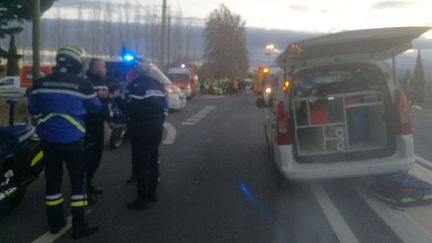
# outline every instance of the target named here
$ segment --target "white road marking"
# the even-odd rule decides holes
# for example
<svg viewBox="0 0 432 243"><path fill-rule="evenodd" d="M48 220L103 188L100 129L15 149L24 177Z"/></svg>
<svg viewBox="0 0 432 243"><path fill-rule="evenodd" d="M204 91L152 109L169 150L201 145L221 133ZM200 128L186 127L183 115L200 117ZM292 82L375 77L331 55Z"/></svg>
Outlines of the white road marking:
<svg viewBox="0 0 432 243"><path fill-rule="evenodd" d="M183 122L180 124L185 125L196 125L196 123L194 122Z"/></svg>
<svg viewBox="0 0 432 243"><path fill-rule="evenodd" d="M415 160L416 158L417 163L426 168L430 170L432 170L432 162L425 159L419 156L415 155Z"/></svg>
<svg viewBox="0 0 432 243"><path fill-rule="evenodd" d="M187 119L187 122L198 122L202 119L200 118L191 118Z"/></svg>
<svg viewBox="0 0 432 243"><path fill-rule="evenodd" d="M33 241L31 242L34 243L50 243L61 237L65 233L72 227L71 220L72 222L72 216L68 216L66 220L67 220L67 224L58 234L52 235L49 231L44 234ZM126 184L122 183L121 183L110 192L106 195L106 197L99 201L98 202L93 208L87 209L87 215L91 213L98 207L113 196L119 190Z"/></svg>
<svg viewBox="0 0 432 243"><path fill-rule="evenodd" d="M215 106L207 106L205 107L191 117L186 120L187 121L180 123L183 125L196 125L196 123L201 121L203 119L211 112L217 107Z"/></svg>
<svg viewBox="0 0 432 243"><path fill-rule="evenodd" d="M315 196L317 201L329 222L334 232L338 238L341 243L360 243L336 207L322 187L317 181L310 183L312 191Z"/></svg>
<svg viewBox="0 0 432 243"><path fill-rule="evenodd" d="M432 240L432 234L410 216L407 212L400 210L395 209L373 197L368 197L365 188L360 188L358 185L355 189L357 193L369 206L373 210L392 230L402 241L407 243L411 242L422 243L430 243Z"/></svg>
<svg viewBox="0 0 432 243"><path fill-rule="evenodd" d="M173 144L176 138L176 136L177 132L174 126L168 122L164 122L164 124L163 125L167 132L167 134L162 144L168 145Z"/></svg>
<svg viewBox="0 0 432 243"><path fill-rule="evenodd" d="M38 238L31 242L34 243L49 243L53 242L59 238L67 232L72 226L72 217L71 215L67 217L67 224L59 233L55 234L51 234L50 231L47 232ZM92 209L88 209L87 212L88 215L90 213L94 210Z"/></svg>

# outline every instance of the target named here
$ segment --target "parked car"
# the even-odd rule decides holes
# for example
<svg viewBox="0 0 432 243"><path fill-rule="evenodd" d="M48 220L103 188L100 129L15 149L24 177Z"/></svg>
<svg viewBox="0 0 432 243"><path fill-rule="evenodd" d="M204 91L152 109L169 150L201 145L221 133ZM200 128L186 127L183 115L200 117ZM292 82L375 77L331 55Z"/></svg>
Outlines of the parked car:
<svg viewBox="0 0 432 243"><path fill-rule="evenodd" d="M21 88L20 77L18 76L5 76L7 77L0 78L0 97L20 97L25 96L27 89L28 88L22 87Z"/></svg>
<svg viewBox="0 0 432 243"><path fill-rule="evenodd" d="M415 163L413 140L406 96L396 84L392 70L385 61L403 52L411 47L411 41L430 29L430 27L407 27L350 31L313 38L290 44L276 60L282 70L278 75L278 81L271 98L270 106L266 105L262 97L257 98L257 106L266 107L265 135L270 153L281 175L289 179L317 179L405 172L411 169Z"/></svg>

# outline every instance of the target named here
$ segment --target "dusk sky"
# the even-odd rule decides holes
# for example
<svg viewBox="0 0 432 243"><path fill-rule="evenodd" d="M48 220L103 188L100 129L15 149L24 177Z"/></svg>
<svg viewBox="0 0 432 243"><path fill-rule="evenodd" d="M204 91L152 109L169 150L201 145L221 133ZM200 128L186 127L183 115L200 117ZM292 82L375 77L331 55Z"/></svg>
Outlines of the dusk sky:
<svg viewBox="0 0 432 243"><path fill-rule="evenodd" d="M244 19L248 28L276 29L300 32L309 32L315 35L338 32L348 30L389 27L412 26L432 26L432 0L404 1L393 1L361 0L350 1L346 0L304 0L300 1L286 0L226 0L220 1L204 0L167 0L169 10L168 14L174 15L180 11L186 23L203 26L209 13L223 4ZM153 9L158 16L161 12L162 0L58 0L49 11L44 14L43 18L55 18L59 17L73 19L77 18L77 8L79 4L87 14L91 16L91 11L99 5L103 6L107 2L118 3L111 15L115 22L117 17L125 12L121 5L129 4L131 9L142 7ZM402 54L400 62L413 67L418 48L422 50L425 66L432 66L432 31L429 31L414 42L414 48ZM264 54L265 39L261 47L248 46L252 64L260 63L267 58ZM282 42L276 45L275 53L280 53L288 43ZM130 22L134 19L133 13L131 13ZM247 40L252 43L255 40Z"/></svg>
<svg viewBox="0 0 432 243"><path fill-rule="evenodd" d="M197 20L193 23L203 23L203 19L214 9L223 3L236 13L241 15L246 22L247 27L255 27L273 29L285 29L312 32L337 32L343 30L399 26L413 26L432 25L432 17L431 13L432 5L432 1L427 0L411 1L387 1L365 0L358 1L336 0L304 0L300 1L286 0L244 0L218 1L184 0L172 1L166 0L170 8L172 13L181 9L184 17L189 17ZM110 1L124 4L127 0L60 0L55 6L66 6L71 7L76 6L80 3L84 5L91 4L97 2L105 2ZM162 0L128 0L130 5L154 6L162 6ZM44 15L48 17L54 15L54 8ZM432 39L432 33L426 35Z"/></svg>

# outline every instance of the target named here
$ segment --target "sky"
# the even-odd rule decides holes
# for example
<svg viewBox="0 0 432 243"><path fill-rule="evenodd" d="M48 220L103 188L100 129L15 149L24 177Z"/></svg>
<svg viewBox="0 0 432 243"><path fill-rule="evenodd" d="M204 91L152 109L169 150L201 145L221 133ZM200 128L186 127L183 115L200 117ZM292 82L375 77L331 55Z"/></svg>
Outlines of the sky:
<svg viewBox="0 0 432 243"><path fill-rule="evenodd" d="M308 32L313 35L318 35L349 30L388 27L411 26L432 26L432 0L397 1L375 0L266 0L174 0L167 0L169 12L173 15L181 10L183 18L193 25L204 25L205 19L211 11L223 4L235 13L240 15L246 22L246 27L273 30L286 30L298 32ZM124 5L127 1L131 6L138 5L156 9L158 14L161 12L162 0L60 0L55 3L54 7L44 14L44 18L57 18L56 6L68 11L62 11L62 17L76 19L76 7L80 4L89 8L102 3L109 2ZM430 31L414 42L414 49L408 51L401 56L402 63L412 66L417 52L417 48L422 49L423 57L426 66L432 66L432 31ZM249 50L258 61L263 55L264 51L260 49ZM286 47L286 43L276 46L275 53L280 52ZM114 16L122 8L115 8Z"/></svg>
<svg viewBox="0 0 432 243"><path fill-rule="evenodd" d="M361 0L350 1L346 0L304 0L300 1L286 0L238 0L224 1L180 0L174 1L166 0L172 12L177 12L180 8L184 16L195 20L195 24L203 23L208 14L223 3L234 12L241 15L246 22L246 26L270 29L285 29L298 31L327 33L345 30L399 26L418 26L427 25L432 26L432 0L404 1L393 1ZM127 0L61 0L55 5L64 6L75 6L79 3L86 4L90 2L105 2L110 1L124 4ZM154 6L159 8L162 4L162 0L129 0L130 5L139 4L145 6ZM53 9L45 15L53 16ZM432 33L427 33L427 37L432 39Z"/></svg>

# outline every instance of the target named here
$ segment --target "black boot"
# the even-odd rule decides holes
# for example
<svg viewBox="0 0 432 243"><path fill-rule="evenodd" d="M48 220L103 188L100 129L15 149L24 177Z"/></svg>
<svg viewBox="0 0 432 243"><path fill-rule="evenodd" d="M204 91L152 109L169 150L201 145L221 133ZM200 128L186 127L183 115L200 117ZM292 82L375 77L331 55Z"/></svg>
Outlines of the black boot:
<svg viewBox="0 0 432 243"><path fill-rule="evenodd" d="M60 232L66 225L66 223L67 225L66 220L62 219L64 220L60 222L59 221L57 225L50 227L50 230L51 234L56 234Z"/></svg>
<svg viewBox="0 0 432 243"><path fill-rule="evenodd" d="M89 226L87 222L86 215L86 211L85 207L73 207L72 210L72 217L73 215L72 224L72 237L75 239L79 239L93 234L97 232L99 228L97 227L99 226Z"/></svg>
<svg viewBox="0 0 432 243"><path fill-rule="evenodd" d="M85 225L87 226L79 227L73 227L73 230L72 235L73 239L80 239L84 237L89 236L97 232L99 228L98 226L91 226Z"/></svg>
<svg viewBox="0 0 432 243"><path fill-rule="evenodd" d="M47 209L48 222L51 234L57 234L62 228L66 226L66 222L65 217L63 211L62 204L54 206L48 206Z"/></svg>
<svg viewBox="0 0 432 243"><path fill-rule="evenodd" d="M148 206L145 200L141 198L138 198L133 201L133 202L126 204L126 206L128 209L135 210L145 210L149 207Z"/></svg>

